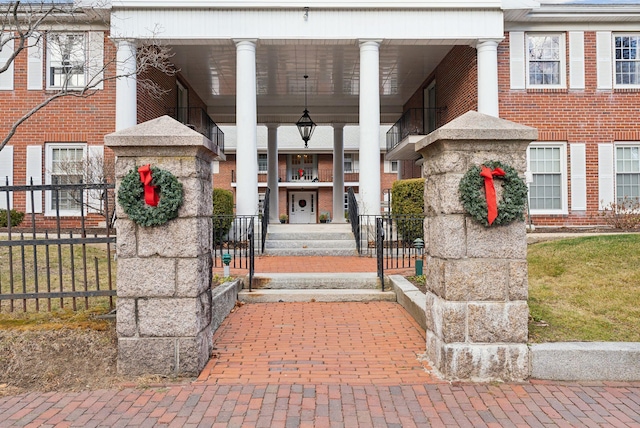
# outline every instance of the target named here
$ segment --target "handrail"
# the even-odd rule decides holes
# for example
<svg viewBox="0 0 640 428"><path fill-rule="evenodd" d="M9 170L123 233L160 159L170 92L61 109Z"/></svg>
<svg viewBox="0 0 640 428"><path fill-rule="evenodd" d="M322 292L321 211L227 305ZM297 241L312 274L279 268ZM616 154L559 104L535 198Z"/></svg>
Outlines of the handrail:
<svg viewBox="0 0 640 428"><path fill-rule="evenodd" d="M385 234L383 224L383 219L379 216L376 220L376 245L377 267L377 275L381 282L381 289L384 293L385 290L384 275L384 244Z"/></svg>
<svg viewBox="0 0 640 428"><path fill-rule="evenodd" d="M270 189L271 188L267 187L263 204L263 209L261 215L262 216L261 220L262 224L261 235L261 253L264 253L265 249L266 237L268 228L270 213L270 202L269 204L270 196Z"/></svg>
<svg viewBox="0 0 640 428"><path fill-rule="evenodd" d="M254 274L255 268L255 252L254 231L254 218L252 217L250 221L248 230L247 235L249 243L249 291L252 292L252 282Z"/></svg>
<svg viewBox="0 0 640 428"><path fill-rule="evenodd" d="M446 107L438 107L436 108L416 108L408 109L389 130L386 135L387 148L387 152L392 150L402 141L410 135L427 135L441 125L441 113L446 110ZM425 116L428 115L427 122L425 124Z"/></svg>
<svg viewBox="0 0 640 428"><path fill-rule="evenodd" d="M348 215L356 243L356 247L359 255L361 253L360 230L360 222L359 224L360 217L358 211L358 205L353 188L349 186L348 191Z"/></svg>
<svg viewBox="0 0 640 428"><path fill-rule="evenodd" d="M215 123L204 109L197 107L182 107L178 108L174 107L166 107L167 115L190 127L208 138L224 152L224 134L217 124Z"/></svg>

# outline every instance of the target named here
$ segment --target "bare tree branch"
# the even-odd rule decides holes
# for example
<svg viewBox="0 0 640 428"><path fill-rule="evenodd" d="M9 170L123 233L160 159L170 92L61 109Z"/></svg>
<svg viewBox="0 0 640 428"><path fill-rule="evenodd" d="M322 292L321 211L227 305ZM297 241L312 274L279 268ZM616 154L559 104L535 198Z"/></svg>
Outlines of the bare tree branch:
<svg viewBox="0 0 640 428"><path fill-rule="evenodd" d="M87 98L95 94L105 82L136 76L144 76L153 69L168 75L175 75L178 71L171 62L172 54L169 48L156 42L153 36L150 40L144 41L138 46L136 54L136 67L129 72L119 73L115 52L112 57L103 56L101 68L97 69L89 63L88 49L86 45L80 48L83 52L64 52L69 56L84 56L84 63L75 65L68 63L60 67L59 84L54 93L48 89L44 100L31 108L13 122L0 142L0 151L4 148L22 125L30 118L53 102L63 97ZM73 2L62 3L51 1L25 4L20 1L0 3L0 52L6 46L13 44L13 51L4 64L0 63L0 73L6 72L18 56L27 54L25 50L38 44L42 46L46 34L53 28L64 28L66 33L86 33L85 31L73 30L73 24L84 24L88 18L83 10L74 6ZM152 97L159 98L168 91L154 81L141 77L137 82L138 86ZM83 85L71 80L81 72L84 74ZM114 50L103 49L103 54ZM46 41L52 46L52 41Z"/></svg>

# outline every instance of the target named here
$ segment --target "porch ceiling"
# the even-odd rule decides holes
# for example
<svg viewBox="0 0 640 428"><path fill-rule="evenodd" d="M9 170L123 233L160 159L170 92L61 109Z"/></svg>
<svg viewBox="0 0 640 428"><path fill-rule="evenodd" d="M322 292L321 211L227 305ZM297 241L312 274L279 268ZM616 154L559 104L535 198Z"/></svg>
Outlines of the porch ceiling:
<svg viewBox="0 0 640 428"><path fill-rule="evenodd" d="M301 117L304 106L304 74L308 75L307 89L308 107L312 118L317 124L340 123L358 123L359 99L359 47L356 40L261 40L257 42L256 57L258 108L258 123L293 124ZM235 123L236 65L236 48L232 40L211 43L181 44L172 46L175 53L174 62L188 82L207 105L209 114L218 123ZM380 49L380 71L381 123L394 123L401 115L403 106L455 44L469 44L470 40L433 41L429 44L397 41L383 42Z"/></svg>

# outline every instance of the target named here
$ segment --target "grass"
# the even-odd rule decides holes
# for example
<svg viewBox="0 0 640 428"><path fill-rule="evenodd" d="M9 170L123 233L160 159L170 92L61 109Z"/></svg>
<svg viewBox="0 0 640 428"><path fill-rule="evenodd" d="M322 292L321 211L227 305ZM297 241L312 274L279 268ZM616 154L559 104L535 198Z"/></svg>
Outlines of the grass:
<svg viewBox="0 0 640 428"><path fill-rule="evenodd" d="M603 235L548 242L530 245L528 249L529 275L529 297L530 315L529 334L530 342L585 341L640 341L640 235Z"/></svg>
<svg viewBox="0 0 640 428"><path fill-rule="evenodd" d="M87 244L84 249L86 253L86 268L83 259L83 249L81 244L73 244L73 258L71 257L72 244L62 245L37 245L34 253L34 246L15 247L10 251L9 247L0 247L0 294L32 293L37 291L41 293L49 291L54 292L78 290L96 290L98 282L102 291L109 288L108 277L109 279L106 248ZM39 309L44 311L60 309L61 303L65 308L72 307L76 309L102 304L109 301L109 297L99 297L79 298L38 299ZM5 300L0 301L0 314L15 311L19 312L36 310L36 299L18 299L13 301ZM111 277L112 287L115 288L115 261L111 259Z"/></svg>

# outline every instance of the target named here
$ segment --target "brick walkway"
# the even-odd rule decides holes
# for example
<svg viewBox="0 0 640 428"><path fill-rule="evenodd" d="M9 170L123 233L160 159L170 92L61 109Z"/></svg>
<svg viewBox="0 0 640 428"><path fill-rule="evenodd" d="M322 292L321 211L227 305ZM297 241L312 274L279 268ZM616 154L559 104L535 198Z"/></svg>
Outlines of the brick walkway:
<svg viewBox="0 0 640 428"><path fill-rule="evenodd" d="M431 375L419 358L424 349L424 333L398 304L390 303L308 303L247 304L230 315L215 335L215 355L197 380L189 384L161 386L153 388L29 394L0 398L0 428L17 426L102 427L138 426L214 427L486 427L519 426L526 427L585 426L640 427L640 383L572 383L533 381L525 383L491 384L446 383ZM336 271L358 272L373 259L316 257L303 260L292 258L290 267L280 267L272 260L265 260L262 269L284 269L288 272L310 270L321 259Z"/></svg>
<svg viewBox="0 0 640 428"><path fill-rule="evenodd" d="M217 354L197 381L190 384L149 388L71 393L34 393L0 399L0 427L23 426L96 427L140 426L211 427L408 427L588 426L640 427L640 383L599 383L587 384L532 381L528 383L492 384L451 384L439 381L425 372L417 358L423 346L422 332L397 304L389 303L361 304L278 303L245 305L231 315L216 335Z"/></svg>
<svg viewBox="0 0 640 428"><path fill-rule="evenodd" d="M243 306L229 316L214 335L215 355L197 381L206 383L245 384L278 383L375 385L430 383L435 380L425 371L426 364L417 359L424 353L426 339L422 330L399 304L386 302L356 303L307 303L252 304Z"/></svg>

